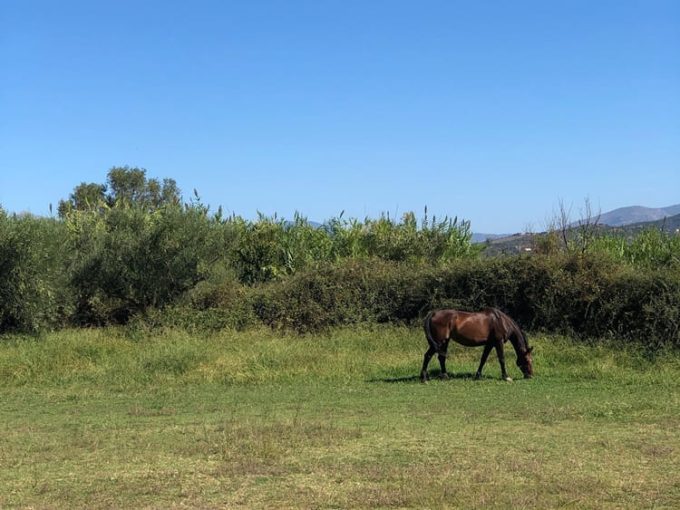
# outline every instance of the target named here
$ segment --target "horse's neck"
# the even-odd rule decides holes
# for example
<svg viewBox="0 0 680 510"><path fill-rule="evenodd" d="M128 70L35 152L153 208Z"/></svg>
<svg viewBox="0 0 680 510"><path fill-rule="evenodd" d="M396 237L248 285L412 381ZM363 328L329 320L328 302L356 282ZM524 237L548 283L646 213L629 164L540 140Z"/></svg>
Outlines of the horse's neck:
<svg viewBox="0 0 680 510"><path fill-rule="evenodd" d="M517 327L513 327L509 336L509 339L515 351L517 356L524 355L526 352L527 348L524 344L523 338L521 338L521 333Z"/></svg>

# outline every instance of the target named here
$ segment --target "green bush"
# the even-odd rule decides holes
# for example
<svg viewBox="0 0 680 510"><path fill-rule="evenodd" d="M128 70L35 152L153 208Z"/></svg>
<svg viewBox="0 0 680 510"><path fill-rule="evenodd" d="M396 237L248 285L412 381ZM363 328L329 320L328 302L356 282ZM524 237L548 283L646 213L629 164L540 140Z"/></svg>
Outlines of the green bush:
<svg viewBox="0 0 680 510"><path fill-rule="evenodd" d="M228 259L242 282L249 285L278 279L319 262L331 260L331 240L325 231L310 224L305 218L297 214L293 222L268 217L261 215L255 223L236 217L228 218L223 227L234 233L234 240L228 253Z"/></svg>
<svg viewBox="0 0 680 510"><path fill-rule="evenodd" d="M69 232L69 271L71 282L77 297L77 321L87 323L125 322L133 315L151 308L162 308L169 305L204 278L202 263L211 251L210 224L202 209L167 206L150 213L138 208L111 208L103 214L75 211L69 214L66 221Z"/></svg>
<svg viewBox="0 0 680 510"><path fill-rule="evenodd" d="M569 255L552 257L513 257L493 259L462 260L438 266L389 262L376 259L350 260L300 272L289 278L257 288L253 301L255 312L261 321L273 327L305 331L326 329L334 326L365 322L401 322L417 324L429 310L439 308L477 310L493 305L509 313L525 329L550 331L585 337L613 337L626 341L639 341L651 348L667 345L680 346L680 274L666 270L633 271L602 255Z"/></svg>
<svg viewBox="0 0 680 510"><path fill-rule="evenodd" d="M72 300L66 276L63 271L65 229L62 223L51 219L39 218L28 215L20 216L10 216L0 209L0 331L12 330L32 332L60 325L70 313L72 306Z"/></svg>
<svg viewBox="0 0 680 510"><path fill-rule="evenodd" d="M661 270L652 272L628 271L609 281L604 285L598 298L593 304L584 326L584 334L594 337L608 336L639 341L652 350L668 345L680 347L680 275L677 271Z"/></svg>
<svg viewBox="0 0 680 510"><path fill-rule="evenodd" d="M11 215L0 210L0 331L34 331L64 325L132 323L131 330L158 327L177 327L200 330L239 329L258 324L304 332L363 322L416 324L433 308L476 310L492 305L508 312L524 329L640 341L654 349L664 345L680 346L680 237L655 230L643 231L631 239L594 232L564 248L552 232L537 243L537 254L494 258L478 257L479 247L471 245L469 223L425 218L419 224L412 212L395 221L388 216L361 221L337 217L318 227L297 214L292 222L262 216L256 221L210 214L198 199L182 207L175 184L168 180L166 194L158 181L145 179L143 170L124 168L112 173L112 195L106 200L106 186L82 184L64 206L60 220Z"/></svg>
<svg viewBox="0 0 680 510"><path fill-rule="evenodd" d="M229 258L241 281L249 285L281 279L304 269L348 259L376 258L387 261L417 263L433 263L477 256L481 248L472 244L469 222L460 222L456 219L439 221L424 219L419 227L413 213L405 213L399 223L385 216L375 220L367 219L362 222L355 219L346 220L340 217L329 220L320 227L310 224L307 219L297 214L292 222L260 215L257 222L249 222L237 217L229 218L225 224L236 233L237 239L232 245Z"/></svg>
<svg viewBox="0 0 680 510"><path fill-rule="evenodd" d="M296 330L301 332L363 322L392 322L411 321L424 310L424 302L418 298L414 286L421 268L414 265L384 261L373 257L373 259L349 259L333 264L328 264L296 274L287 279L256 289L254 303L257 315L262 322L271 326Z"/></svg>

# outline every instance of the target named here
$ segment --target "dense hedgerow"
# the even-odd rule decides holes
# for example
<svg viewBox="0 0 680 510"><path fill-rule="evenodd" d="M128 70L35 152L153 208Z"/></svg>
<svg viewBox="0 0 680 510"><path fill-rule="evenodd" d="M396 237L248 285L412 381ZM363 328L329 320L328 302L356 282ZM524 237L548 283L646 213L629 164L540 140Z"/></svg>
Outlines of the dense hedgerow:
<svg viewBox="0 0 680 510"><path fill-rule="evenodd" d="M639 341L652 348L670 344L680 347L680 273L668 270L641 271L619 265L602 256L529 257L525 256L453 262L444 266L418 265L371 260L351 261L303 272L285 280L253 290L251 299L257 316L264 324L303 332L368 321L418 323L429 310L436 308L451 308L477 310L487 306L496 306L511 314L525 329L560 332L585 337L614 337L624 340Z"/></svg>
<svg viewBox="0 0 680 510"><path fill-rule="evenodd" d="M134 321L147 327L164 326L207 329L242 328L257 324L303 332L362 322L388 322L417 323L430 309L446 307L473 310L495 305L513 316L525 329L555 331L591 337L613 336L628 340L639 340L650 346L680 345L680 273L673 264L624 264L620 259L604 252L484 258L462 252L455 256L432 258L414 250L406 257L405 242L397 237L402 224L395 224L393 251L386 250L381 259L365 246L387 246L388 235L378 244L372 227L366 227L371 241L337 241L327 232L298 218L292 225L266 218L252 224L239 218L211 218L204 208L170 206L150 212L132 208L116 208L95 213L74 210L65 220L0 215L0 327L4 330L34 331L63 325L98 324ZM327 247L301 255L317 236L326 236ZM361 237L356 223L343 235ZM337 224L333 236L340 237Z"/></svg>
<svg viewBox="0 0 680 510"><path fill-rule="evenodd" d="M495 305L510 314L526 329L564 332L589 337L613 336L654 346L680 344L680 242L675 235L646 231L622 245L620 238L596 236L578 250L555 250L542 254L491 258L479 257L480 246L472 246L468 222L424 220L419 224L411 212L398 221L386 217L363 221L335 218L318 227L297 214L292 222L262 216L255 221L209 213L198 201L182 206L171 195L167 201L146 200L139 206L117 197L127 188L117 185L115 194L93 207L91 199L73 199L57 219L10 215L0 211L0 331L39 331L53 327L134 322L142 327L166 326L205 329L240 328L261 324L304 332L361 322L417 323L430 309L445 307L472 310Z"/></svg>
<svg viewBox="0 0 680 510"><path fill-rule="evenodd" d="M386 217L361 221L336 218L318 227L297 214L292 222L261 216L255 222L235 216L223 218L220 212L212 215L198 200L186 205L178 204L174 193L165 201L161 192L150 193L160 186L152 181L151 192L140 169L123 169L122 177L112 171L111 192L106 193L107 186L81 184L68 202L60 203L59 219L1 214L0 223L0 264L3 299L0 317L0 331L11 330L35 331L63 320L76 325L99 325L128 322L131 318L169 308L183 308L206 311L206 316L218 317L214 310L233 309L234 301L225 302L225 288L240 286L246 288L277 283L347 260L378 260L430 264L476 256L480 249L472 245L469 223L446 219L441 221L424 219L419 226L412 213L406 213L400 222ZM130 193L126 175L145 192ZM233 314L226 323L244 323ZM131 199L139 194L138 204Z"/></svg>

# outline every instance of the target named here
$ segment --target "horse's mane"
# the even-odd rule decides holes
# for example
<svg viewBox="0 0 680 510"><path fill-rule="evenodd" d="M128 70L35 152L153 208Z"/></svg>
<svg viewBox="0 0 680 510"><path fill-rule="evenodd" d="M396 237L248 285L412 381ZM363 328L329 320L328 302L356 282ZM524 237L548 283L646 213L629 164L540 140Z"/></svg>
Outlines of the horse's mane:
<svg viewBox="0 0 680 510"><path fill-rule="evenodd" d="M512 341L513 337L518 341L516 347L519 352L526 353L529 349L528 342L524 333L516 322L506 314L497 308L492 307L486 309L494 318L505 334L508 334L508 338Z"/></svg>

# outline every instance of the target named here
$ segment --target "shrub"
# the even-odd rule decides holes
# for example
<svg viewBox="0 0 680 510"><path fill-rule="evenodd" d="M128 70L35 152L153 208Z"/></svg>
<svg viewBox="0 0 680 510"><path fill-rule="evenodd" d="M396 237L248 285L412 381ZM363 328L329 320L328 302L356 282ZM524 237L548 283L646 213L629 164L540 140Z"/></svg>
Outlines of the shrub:
<svg viewBox="0 0 680 510"><path fill-rule="evenodd" d="M253 302L258 318L270 326L303 331L317 330L365 321L418 323L429 310L439 308L476 310L492 305L506 311L525 329L553 331L585 337L614 337L626 341L640 341L652 349L668 344L680 346L680 274L666 270L632 271L602 255L568 255L551 257L513 257L484 260L461 260L438 266L389 262L376 259L350 260L300 272L289 278L257 288Z"/></svg>
<svg viewBox="0 0 680 510"><path fill-rule="evenodd" d="M131 200L99 201L91 208L89 195L99 196L103 189L85 185L59 220L5 214L0 208L0 330L36 331L65 324L102 324L131 321L140 328L166 326L202 330L241 328L260 323L303 332L362 322L417 323L431 308L479 309L493 305L509 313L524 329L543 330L590 337L612 336L624 340L638 340L655 349L663 345L680 345L680 236L645 230L632 240L604 234L590 236L580 249L562 250L553 234L536 243L541 254L494 258L477 258L478 248L470 243L469 223L424 218L419 226L413 213L406 213L399 222L384 216L376 220L344 220L341 216L317 227L298 214L292 222L261 216L255 223L235 216L223 219L220 211L212 217L198 199L187 206L179 206L172 193L167 202L143 201L137 206Z"/></svg>
<svg viewBox="0 0 680 510"><path fill-rule="evenodd" d="M0 209L0 331L15 330L34 332L44 328L54 327L62 323L72 307L72 302L66 277L63 271L63 244L65 230L60 222L51 219L37 218L29 215L19 216L9 216Z"/></svg>
<svg viewBox="0 0 680 510"><path fill-rule="evenodd" d="M171 304L182 294L195 286L203 277L201 263L205 260L210 249L210 225L204 213L201 209L166 206L150 214L139 208L113 208L100 215L75 210L67 218L70 246L69 271L78 302L77 321L88 323L126 322L131 316L151 308L162 308Z"/></svg>
<svg viewBox="0 0 680 510"><path fill-rule="evenodd" d="M409 287L417 270L414 266L409 267L410 271L403 272L407 265L373 259L346 260L335 264L327 264L301 272L281 281L257 289L254 302L256 314L264 323L274 327L288 328L301 332L369 321L385 322L390 321L411 320L419 311L411 309L420 302L413 299Z"/></svg>

